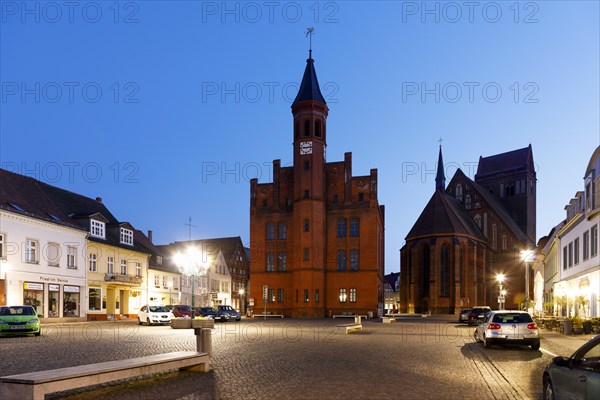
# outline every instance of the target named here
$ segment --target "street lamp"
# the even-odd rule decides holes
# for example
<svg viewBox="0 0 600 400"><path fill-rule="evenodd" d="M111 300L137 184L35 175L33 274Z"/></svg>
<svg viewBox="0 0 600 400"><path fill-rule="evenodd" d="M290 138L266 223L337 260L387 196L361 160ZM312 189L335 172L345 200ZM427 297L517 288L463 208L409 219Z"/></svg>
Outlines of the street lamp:
<svg viewBox="0 0 600 400"><path fill-rule="evenodd" d="M172 302L172 297L173 281L171 280L167 282L167 283L169 290L169 305L172 305L173 301Z"/></svg>
<svg viewBox="0 0 600 400"><path fill-rule="evenodd" d="M503 289L503 282L505 279L505 275L503 274L497 274L496 277L497 282L498 280L499 290L498 302L499 304L499 309L502 310L505 308L505 300L506 290Z"/></svg>
<svg viewBox="0 0 600 400"><path fill-rule="evenodd" d="M521 250L521 256L522 256L525 263L526 268L525 269L525 292L526 310L530 309L529 308L529 264L531 261L534 251L529 249L525 250Z"/></svg>
<svg viewBox="0 0 600 400"><path fill-rule="evenodd" d="M198 276L205 276L210 265L210 263L203 254L202 252L195 247L189 247L183 252L176 253L173 257L173 261L181 273L190 277L191 281L191 307L194 308L194 279Z"/></svg>
<svg viewBox="0 0 600 400"><path fill-rule="evenodd" d="M238 291L240 300L240 311L242 314L245 313L245 301L244 296L243 298L245 292L244 288L240 288Z"/></svg>

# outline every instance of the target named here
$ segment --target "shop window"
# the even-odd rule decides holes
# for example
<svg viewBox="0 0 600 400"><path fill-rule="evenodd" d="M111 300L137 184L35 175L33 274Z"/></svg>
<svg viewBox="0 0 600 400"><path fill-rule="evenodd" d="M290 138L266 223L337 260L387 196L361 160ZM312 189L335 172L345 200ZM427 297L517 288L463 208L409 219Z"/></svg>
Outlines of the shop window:
<svg viewBox="0 0 600 400"><path fill-rule="evenodd" d="M48 284L48 317L53 318L60 316L59 312L60 302L59 304L60 294L60 286L56 284Z"/></svg>
<svg viewBox="0 0 600 400"><path fill-rule="evenodd" d="M36 310L37 314L43 314L44 306L44 283L24 282L23 285L23 305L28 305L33 306Z"/></svg>
<svg viewBox="0 0 600 400"><path fill-rule="evenodd" d="M63 288L63 317L80 317L80 286L72 286L65 285Z"/></svg>
<svg viewBox="0 0 600 400"><path fill-rule="evenodd" d="M88 293L89 302L88 309L91 311L100 311L102 310L102 306L101 289L99 288L89 288Z"/></svg>

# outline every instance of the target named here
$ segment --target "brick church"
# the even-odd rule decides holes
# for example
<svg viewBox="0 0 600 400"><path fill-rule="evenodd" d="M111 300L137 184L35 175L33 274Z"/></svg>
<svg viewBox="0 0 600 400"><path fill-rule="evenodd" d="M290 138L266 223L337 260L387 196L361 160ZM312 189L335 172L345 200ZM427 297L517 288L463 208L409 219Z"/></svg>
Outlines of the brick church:
<svg viewBox="0 0 600 400"><path fill-rule="evenodd" d="M260 183L255 179L251 180L250 211L250 298L254 314L262 313L266 307L267 313L280 314L287 317L308 318L326 317L342 313L373 314L381 313L384 297L384 206L379 205L377 195L377 170L373 168L367 176L352 176L352 153L345 153L343 162L326 162L328 107L319 87L311 51L309 55L299 91L291 107L293 116L293 166L282 167L280 160L273 160L273 183ZM267 299L263 300L263 285L267 286Z"/></svg>
<svg viewBox="0 0 600 400"><path fill-rule="evenodd" d="M480 157L474 181L458 169L447 186L444 171L442 151L440 146L434 193L407 236L405 245L401 249L401 286L400 290L401 312L457 313L461 308L483 305L498 308L499 287L496 278L497 274L505 274L504 287L507 291L505 309L517 308L525 295L525 279L526 269L522 251L534 248L536 231L536 176L531 145L525 148L487 157Z"/></svg>

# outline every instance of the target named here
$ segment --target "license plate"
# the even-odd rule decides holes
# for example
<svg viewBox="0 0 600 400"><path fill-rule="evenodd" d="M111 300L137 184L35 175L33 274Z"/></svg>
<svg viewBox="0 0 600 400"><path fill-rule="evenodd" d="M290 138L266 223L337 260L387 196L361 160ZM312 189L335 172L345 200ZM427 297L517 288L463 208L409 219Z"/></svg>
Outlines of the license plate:
<svg viewBox="0 0 600 400"><path fill-rule="evenodd" d="M25 327L25 325L11 325L10 328L12 330L24 329Z"/></svg>

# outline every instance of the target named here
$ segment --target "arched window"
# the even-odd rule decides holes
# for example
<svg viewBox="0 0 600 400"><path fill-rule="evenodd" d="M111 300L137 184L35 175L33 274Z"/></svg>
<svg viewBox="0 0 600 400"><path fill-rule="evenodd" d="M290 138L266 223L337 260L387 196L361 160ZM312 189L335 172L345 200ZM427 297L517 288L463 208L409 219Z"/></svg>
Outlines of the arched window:
<svg viewBox="0 0 600 400"><path fill-rule="evenodd" d="M300 135L300 122L298 121L297 120L294 126L294 135L295 139L298 139Z"/></svg>
<svg viewBox="0 0 600 400"><path fill-rule="evenodd" d="M502 250L506 250L508 246L507 242L507 238L506 235L502 235Z"/></svg>
<svg viewBox="0 0 600 400"><path fill-rule="evenodd" d="M470 194L466 194L465 199L465 209L467 210L471 210L472 208L472 203L471 196Z"/></svg>
<svg viewBox="0 0 600 400"><path fill-rule="evenodd" d="M429 297L430 279L430 251L429 246L423 246L422 263L422 272L421 289L422 289L421 293L421 297Z"/></svg>
<svg viewBox="0 0 600 400"><path fill-rule="evenodd" d="M458 183L456 186L455 191L455 196L461 203L463 200L463 191L462 184Z"/></svg>
<svg viewBox="0 0 600 400"><path fill-rule="evenodd" d="M474 220L477 225L481 230L482 227L482 218L480 214L477 214L474 218Z"/></svg>
<svg viewBox="0 0 600 400"><path fill-rule="evenodd" d="M497 250L497 226L498 225L494 224L492 226L492 248L493 250Z"/></svg>
<svg viewBox="0 0 600 400"><path fill-rule="evenodd" d="M306 137L310 136L310 120L305 120L304 125L304 136Z"/></svg>
<svg viewBox="0 0 600 400"><path fill-rule="evenodd" d="M449 278L450 275L449 270L449 246L445 244L441 247L440 268L440 296L445 297L449 296L449 289L450 285Z"/></svg>
<svg viewBox="0 0 600 400"><path fill-rule="evenodd" d="M321 122L322 121L318 120L316 121L315 122L315 136L317 137L321 137Z"/></svg>

